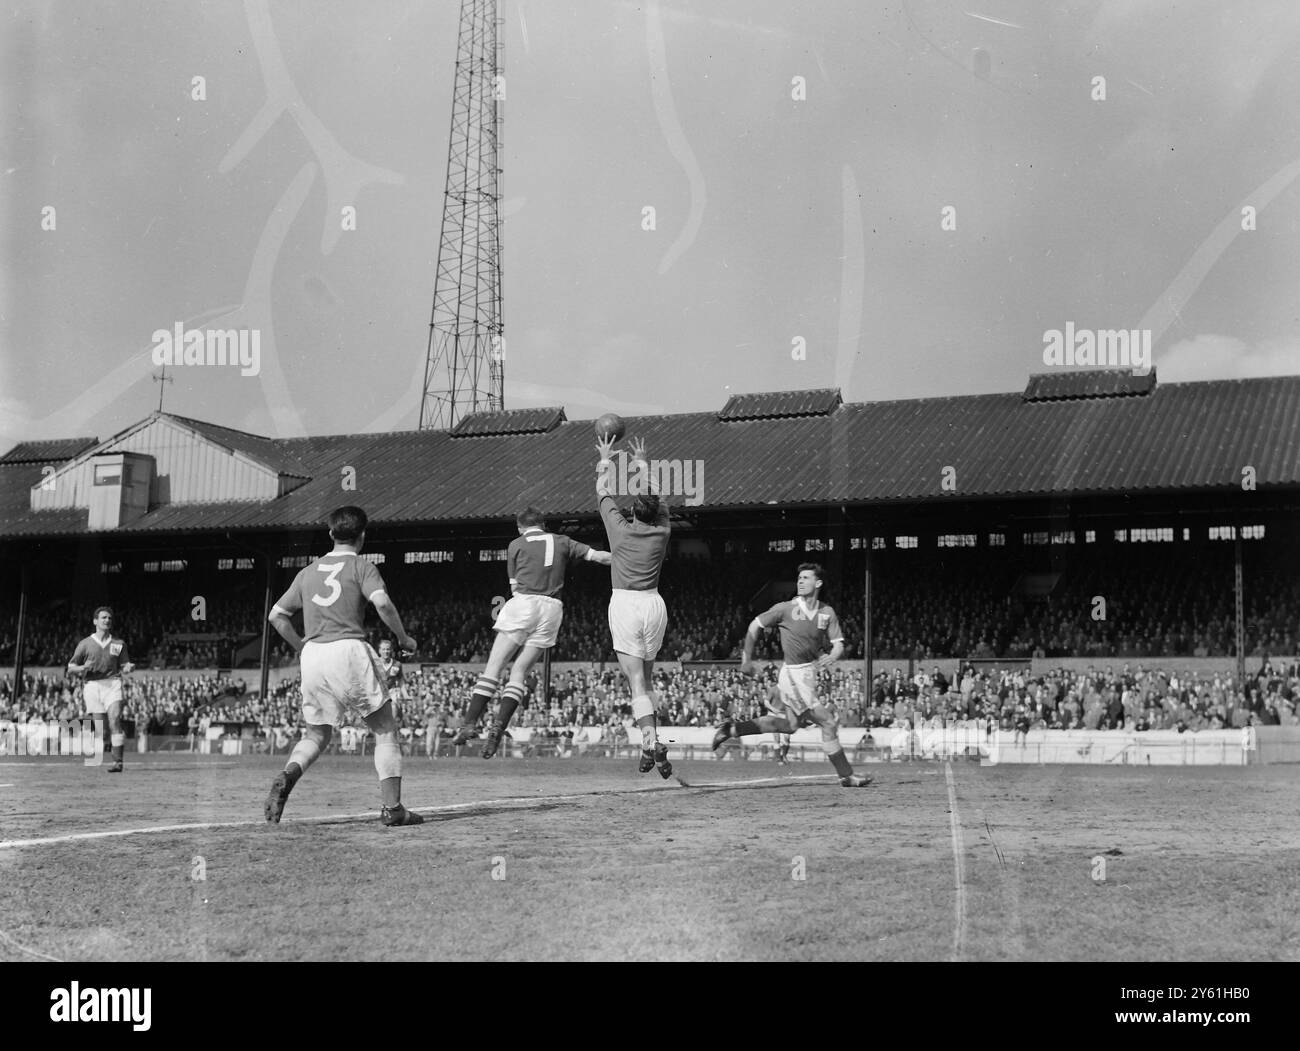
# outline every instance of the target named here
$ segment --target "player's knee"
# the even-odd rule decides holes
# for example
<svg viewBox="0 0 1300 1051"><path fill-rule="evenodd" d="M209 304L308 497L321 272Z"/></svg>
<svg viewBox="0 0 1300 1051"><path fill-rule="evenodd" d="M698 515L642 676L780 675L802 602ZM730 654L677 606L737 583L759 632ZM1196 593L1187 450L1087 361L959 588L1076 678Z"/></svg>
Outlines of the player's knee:
<svg viewBox="0 0 1300 1051"><path fill-rule="evenodd" d="M304 739L311 741L322 750L329 744L332 736L332 726L325 724L313 725L309 723L303 735Z"/></svg>
<svg viewBox="0 0 1300 1051"><path fill-rule="evenodd" d="M371 715L366 717L365 721L370 730L374 732L377 737L381 735L395 735L398 728L391 704L386 704L380 709Z"/></svg>

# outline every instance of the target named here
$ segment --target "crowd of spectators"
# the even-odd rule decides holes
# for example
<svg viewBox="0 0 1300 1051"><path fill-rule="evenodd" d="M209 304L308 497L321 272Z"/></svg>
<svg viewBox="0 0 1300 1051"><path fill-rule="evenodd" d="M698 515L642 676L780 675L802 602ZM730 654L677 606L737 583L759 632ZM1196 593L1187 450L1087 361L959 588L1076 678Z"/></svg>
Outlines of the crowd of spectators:
<svg viewBox="0 0 1300 1051"><path fill-rule="evenodd" d="M876 675L868 699L862 696L860 667L843 664L821 672L819 694L844 727L911 729L957 727L1024 732L1036 729L1102 729L1195 731L1249 726L1300 725L1300 666L1266 661L1241 683L1229 674L1209 675L1143 667L1141 663L1097 666L1078 671L1061 667L1036 675L1023 668L982 669L965 664L951 681L936 667L907 676L900 670ZM233 736L251 737L281 751L302 731L298 678L286 677L262 698L225 677L171 675L128 679L126 713L140 735L179 738L216 724ZM658 668L652 684L661 726L715 727L727 718L748 719L762 714L775 689L777 665L767 665L751 678L732 668ZM610 741L625 737L631 722L630 698L623 675L611 666L557 672L546 704L539 698L535 676L529 682L529 704L517 713L514 724L547 738L572 738L584 728L601 727ZM447 741L461 726L477 673L450 667L409 672L397 708L404 738L417 748L418 739ZM81 713L76 683L70 676L27 676L23 696L15 700L10 679L0 679L0 721L79 719Z"/></svg>
<svg viewBox="0 0 1300 1051"><path fill-rule="evenodd" d="M1055 574L1045 596L1021 585L1027 575L1022 564L993 550L943 557L893 553L872 569L873 655L880 658L1061 657L1132 660L1158 656L1223 656L1235 654L1235 610L1229 545L1201 551L1192 573L1183 552L1151 546L1111 549L1104 558L1079 558ZM660 584L669 612L669 627L660 656L664 661L737 658L753 616L793 591L795 556L783 560L674 557L665 562ZM219 647L257 646L266 596L247 584L224 591L193 585L130 590L113 601L116 633L126 638L137 665L152 668L217 668ZM493 608L508 595L502 562L382 567L409 632L420 642L423 661L483 663L492 645ZM1246 576L1245 649L1248 656L1300 652L1300 575L1260 564ZM554 660L612 662L607 615L609 588L607 570L581 563L572 570L564 592L565 612ZM30 607L26 621L25 665L62 666L91 627L91 612L100 599ZM862 656L863 559L857 551L828 577L823 595L837 610L845 640L845 658ZM17 624L14 612L0 613L0 666L13 663ZM271 664L283 668L295 659L286 643L272 635ZM779 657L777 633L765 633L755 650L758 657ZM195 620L194 591L204 590L203 619ZM372 642L384 631L371 611Z"/></svg>

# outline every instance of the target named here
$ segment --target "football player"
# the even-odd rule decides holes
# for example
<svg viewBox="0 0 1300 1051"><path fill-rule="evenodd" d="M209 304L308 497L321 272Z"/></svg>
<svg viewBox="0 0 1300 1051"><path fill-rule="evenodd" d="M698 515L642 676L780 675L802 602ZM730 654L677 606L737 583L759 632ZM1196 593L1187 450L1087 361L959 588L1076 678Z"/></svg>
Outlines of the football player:
<svg viewBox="0 0 1300 1051"><path fill-rule="evenodd" d="M77 645L72 659L67 666L69 672L84 677L83 700L87 715L96 718L96 732L101 743L109 735L113 760L107 771L111 773L122 773L125 739L121 718L123 700L122 675L130 673L133 669L124 640L112 636L113 612L110 607L102 606L95 610L92 622L97 630Z"/></svg>
<svg viewBox="0 0 1300 1051"><path fill-rule="evenodd" d="M517 515L518 537L510 543L507 553L507 567L512 596L500 609L494 625L496 636L484 672L476 681L462 726L453 743L460 746L472 737L481 716L500 688L500 701L480 753L485 760L496 754L503 733L527 692L525 679L538 658L555 644L563 617L562 591L570 561L584 560L610 566L611 552L596 550L565 535L546 532L543 513L531 505ZM508 685L499 687L505 666L513 658Z"/></svg>
<svg viewBox="0 0 1300 1051"><path fill-rule="evenodd" d="M341 724L349 711L359 716L375 735L374 763L380 782L382 803L381 820L385 826L422 824L422 816L406 809L401 802L401 755L397 725L378 656L367 642L363 622L367 603L372 603L383 622L394 633L404 653L414 653L417 642L407 634L376 566L358 557L366 539L367 516L361 508L348 505L330 513L328 523L334 550L303 568L271 609L270 623L301 657L302 712L306 727L302 738L293 748L284 771L274 779L263 810L268 822L279 822L290 791L329 743L333 729ZM300 637L290 618L301 609L305 633Z"/></svg>
<svg viewBox="0 0 1300 1051"><path fill-rule="evenodd" d="M642 735L642 754L637 768L643 774L656 767L665 780L673 774L666 747L658 742L655 711L650 694L654 662L663 640L667 623L666 605L658 590L660 571L669 546L671 526L667 507L655 492L643 441L632 441L632 478L646 478L645 491L635 495L631 522L624 519L612 495L613 465L610 457L614 442L607 437L598 443L599 461L597 480L598 506L607 531L612 555L611 574L612 591L608 615L614 650L631 692L632 715Z"/></svg>
<svg viewBox="0 0 1300 1051"><path fill-rule="evenodd" d="M752 651L760 631L779 627L784 661L778 679L779 699L767 703L772 714L753 720L726 720L712 739L715 751L730 738L771 732L793 734L805 721L821 727L822 745L844 788L866 787L872 779L855 774L838 739L838 722L830 711L817 703L817 670L830 667L843 653L843 639L834 609L819 600L823 570L818 563L804 563L798 568L795 599L777 604L753 620L746 635L740 672L753 675Z"/></svg>

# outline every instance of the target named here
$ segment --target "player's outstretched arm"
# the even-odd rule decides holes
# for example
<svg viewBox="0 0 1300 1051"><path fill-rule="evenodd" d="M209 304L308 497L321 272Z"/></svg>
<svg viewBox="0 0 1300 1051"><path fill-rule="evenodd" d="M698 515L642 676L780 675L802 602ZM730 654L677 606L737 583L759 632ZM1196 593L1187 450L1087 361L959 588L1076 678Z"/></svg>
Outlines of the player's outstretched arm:
<svg viewBox="0 0 1300 1051"><path fill-rule="evenodd" d="M401 648L404 653L414 653L418 648L416 641L406 633L399 614L395 605L386 593L381 591L371 596L371 600L378 614L385 624L395 635Z"/></svg>
<svg viewBox="0 0 1300 1051"><path fill-rule="evenodd" d="M611 456L615 442L611 439L603 438L598 441L596 448L600 458L597 467L597 476L596 487L598 498L614 495L612 489L613 467Z"/></svg>
<svg viewBox="0 0 1300 1051"><path fill-rule="evenodd" d="M590 549L586 556L586 560L594 562L606 566L610 566L612 562L612 553L608 551L604 551L595 549Z"/></svg>
<svg viewBox="0 0 1300 1051"><path fill-rule="evenodd" d="M646 479L647 488L650 495L661 496L658 484L658 480L650 469L649 463L646 454L646 444L643 438L630 439L631 459L634 470L640 464L640 476Z"/></svg>

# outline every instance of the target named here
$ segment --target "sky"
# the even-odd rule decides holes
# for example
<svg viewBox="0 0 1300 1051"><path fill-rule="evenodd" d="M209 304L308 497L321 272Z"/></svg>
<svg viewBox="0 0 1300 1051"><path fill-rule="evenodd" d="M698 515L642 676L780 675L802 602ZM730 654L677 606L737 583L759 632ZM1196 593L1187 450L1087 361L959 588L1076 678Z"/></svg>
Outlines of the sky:
<svg viewBox="0 0 1300 1051"><path fill-rule="evenodd" d="M1291 0L1114 0L1045 4L1038 0L694 0L499 0L505 82L502 194L506 408L563 404L569 418L719 410L732 393L838 386L848 402L1017 391L1043 364L1046 331L1150 328L1159 382L1300 373L1300 7ZM459 7L453 0L11 1L0 15L0 449L23 440L88 435L106 439L156 410L161 390L166 410L273 437L414 429L417 422L441 221ZM258 331L259 368L180 365L158 384L154 332L177 326ZM342 207L356 208L355 230L342 230Z"/></svg>

